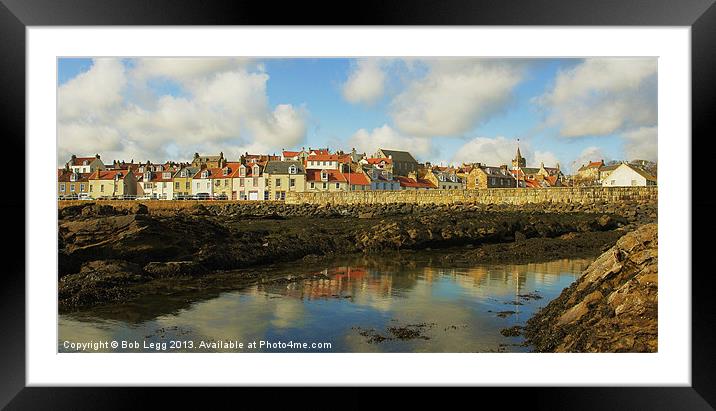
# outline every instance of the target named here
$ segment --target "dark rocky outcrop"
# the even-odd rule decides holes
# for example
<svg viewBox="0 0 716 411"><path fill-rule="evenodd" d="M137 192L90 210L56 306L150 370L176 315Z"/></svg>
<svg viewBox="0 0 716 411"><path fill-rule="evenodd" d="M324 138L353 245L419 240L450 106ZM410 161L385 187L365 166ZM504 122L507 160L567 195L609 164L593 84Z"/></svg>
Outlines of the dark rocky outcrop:
<svg viewBox="0 0 716 411"><path fill-rule="evenodd" d="M71 308L125 297L118 291L113 294L106 290L88 291L93 287L116 288L167 277L194 277L221 270L232 270L305 258L314 259L337 254L383 252L391 250L416 250L457 246L474 246L475 253L468 260L477 262L488 258L478 252L480 246L505 243L523 244L524 253L534 252L540 243L529 239L556 239L564 235L610 232L615 229L627 229L655 212L655 208L639 205L634 216L627 218L618 213L599 213L588 207L581 211L576 204L550 204L542 206L500 206L465 204L441 205L390 204L333 206L291 205L276 202L189 204L180 208L162 208L164 203L160 201L150 206L130 202L117 206L99 202L59 207L59 250L60 308ZM569 256L568 242L562 242L564 249L542 250L550 255ZM87 276L90 262L95 264L94 273L105 271L115 277ZM594 248L614 241L607 236L584 246ZM107 261L121 261L130 265L120 266ZM519 253L515 249L501 255ZM81 291L87 298L75 297Z"/></svg>
<svg viewBox="0 0 716 411"><path fill-rule="evenodd" d="M582 277L528 321L525 331L526 338L537 351L552 352L657 352L658 264L658 228L656 223L644 225L620 238L615 246L606 251L585 270Z"/></svg>

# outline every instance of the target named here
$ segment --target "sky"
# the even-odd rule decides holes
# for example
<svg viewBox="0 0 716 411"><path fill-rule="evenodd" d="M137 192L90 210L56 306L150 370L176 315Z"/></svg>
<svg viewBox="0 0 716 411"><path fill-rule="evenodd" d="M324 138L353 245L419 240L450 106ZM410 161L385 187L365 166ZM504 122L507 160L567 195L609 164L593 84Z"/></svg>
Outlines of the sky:
<svg viewBox="0 0 716 411"><path fill-rule="evenodd" d="M657 60L653 58L526 59L484 58L374 58L58 58L58 139L57 166L62 166L74 154L81 156L100 154L105 163L118 160L147 162L190 161L194 153L215 155L222 151L229 160L237 160L242 153L278 153L282 150L319 147L372 154L379 148L411 151L416 159L444 165L477 162L493 165L510 164L518 144L528 166L557 165L569 173L590 160L657 160Z"/></svg>

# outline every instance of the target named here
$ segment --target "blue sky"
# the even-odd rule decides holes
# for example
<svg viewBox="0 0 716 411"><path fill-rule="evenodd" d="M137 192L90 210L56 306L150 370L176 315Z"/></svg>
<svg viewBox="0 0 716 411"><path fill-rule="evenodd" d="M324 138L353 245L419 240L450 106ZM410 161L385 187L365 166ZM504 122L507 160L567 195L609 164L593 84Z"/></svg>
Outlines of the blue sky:
<svg viewBox="0 0 716 411"><path fill-rule="evenodd" d="M560 163L567 171L589 160L656 159L656 59L392 59L380 58L357 59L335 58L289 59L90 59L68 58L58 60L58 166L66 162L69 155L101 154L105 162L117 159L146 161L189 160L195 151L210 154L221 150L231 157L247 151L279 152L281 148L320 147L349 150L353 147L371 154L378 147L409 150L420 160L446 164L477 161L493 165L505 164L513 154L518 140L529 165Z"/></svg>

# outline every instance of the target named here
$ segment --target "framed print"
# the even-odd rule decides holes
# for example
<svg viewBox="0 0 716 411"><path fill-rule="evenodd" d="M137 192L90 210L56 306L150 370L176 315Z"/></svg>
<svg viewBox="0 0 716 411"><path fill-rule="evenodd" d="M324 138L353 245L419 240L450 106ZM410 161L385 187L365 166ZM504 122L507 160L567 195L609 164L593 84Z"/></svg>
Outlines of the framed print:
<svg viewBox="0 0 716 411"><path fill-rule="evenodd" d="M4 342L2 404L14 408L71 408L87 392L105 392L92 407L118 403L132 390L109 386L509 386L531 392L554 407L709 408L714 404L709 293L713 281L693 264L708 242L692 236L692 219L708 226L711 199L695 193L706 184L709 148L703 146L712 102L714 11L712 2L670 3L512 2L493 6L458 0L430 6L366 5L360 14L290 26L298 15L291 5L268 22L257 4L181 8L176 3L3 1L4 102L12 159L24 152L24 172L10 174L7 216L24 215L24 226L8 230L7 278L2 290L7 332ZM604 402L583 401L597 394Z"/></svg>

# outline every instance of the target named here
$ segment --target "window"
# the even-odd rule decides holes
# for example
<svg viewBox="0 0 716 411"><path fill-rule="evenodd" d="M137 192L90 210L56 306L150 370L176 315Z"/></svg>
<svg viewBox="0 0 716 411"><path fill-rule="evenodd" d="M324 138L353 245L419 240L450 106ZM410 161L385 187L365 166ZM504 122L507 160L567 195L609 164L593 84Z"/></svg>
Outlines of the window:
<svg viewBox="0 0 716 411"><path fill-rule="evenodd" d="M632 186L636 186L637 184L637 180L631 180L631 184Z"/></svg>
<svg viewBox="0 0 716 411"><path fill-rule="evenodd" d="M353 184L352 186L351 184L351 190L355 190L356 188L357 187Z"/></svg>
<svg viewBox="0 0 716 411"><path fill-rule="evenodd" d="M290 187L295 187L295 178L291 178L290 181Z"/></svg>
<svg viewBox="0 0 716 411"><path fill-rule="evenodd" d="M178 190L180 189L180 182L175 182L175 189Z"/></svg>
<svg viewBox="0 0 716 411"><path fill-rule="evenodd" d="M275 185L276 187L280 187L281 185L281 180L277 178L276 181Z"/></svg>
<svg viewBox="0 0 716 411"><path fill-rule="evenodd" d="M275 200L279 200L280 198L280 194L279 192L275 192Z"/></svg>
<svg viewBox="0 0 716 411"><path fill-rule="evenodd" d="M268 191L264 191L264 200L269 200L269 193Z"/></svg>
<svg viewBox="0 0 716 411"><path fill-rule="evenodd" d="M89 187L89 192L92 192L93 191L92 186L91 184Z"/></svg>
<svg viewBox="0 0 716 411"><path fill-rule="evenodd" d="M315 188L315 184L314 182L310 182L310 188L313 189ZM64 189L63 190L64 192Z"/></svg>
<svg viewBox="0 0 716 411"><path fill-rule="evenodd" d="M216 185L217 187L221 186L221 180L217 180L216 183Z"/></svg>
<svg viewBox="0 0 716 411"><path fill-rule="evenodd" d="M340 188L340 183L336 183L335 186L337 189Z"/></svg>
<svg viewBox="0 0 716 411"><path fill-rule="evenodd" d="M85 191L85 185L86 184L82 183L80 185L80 191L83 192Z"/></svg>
<svg viewBox="0 0 716 411"><path fill-rule="evenodd" d="M284 191L283 191L279 194L281 194L280 198L281 200L285 200L285 196L286 192Z"/></svg>
<svg viewBox="0 0 716 411"><path fill-rule="evenodd" d="M240 187L244 187L244 178L240 178L239 181L239 185Z"/></svg>
<svg viewBox="0 0 716 411"><path fill-rule="evenodd" d="M291 165L288 169L288 173L291 174L296 174L297 170L296 166L295 165Z"/></svg>
<svg viewBox="0 0 716 411"><path fill-rule="evenodd" d="M610 183L610 185L615 185L615 180L611 180Z"/></svg>
<svg viewBox="0 0 716 411"><path fill-rule="evenodd" d="M190 188L190 183L188 180L186 183L186 189L189 190Z"/></svg>
<svg viewBox="0 0 716 411"><path fill-rule="evenodd" d="M326 189L327 187L327 183L324 182L322 186L323 186L323 189Z"/></svg>
<svg viewBox="0 0 716 411"><path fill-rule="evenodd" d="M258 177L254 177L253 180L253 185L254 187L258 187Z"/></svg>
<svg viewBox="0 0 716 411"><path fill-rule="evenodd" d="M61 192L65 192L66 186L65 188L65 183L61 183L60 186L60 190Z"/></svg>
<svg viewBox="0 0 716 411"><path fill-rule="evenodd" d="M103 192L104 192L104 185L102 184L100 184L100 191Z"/></svg>

